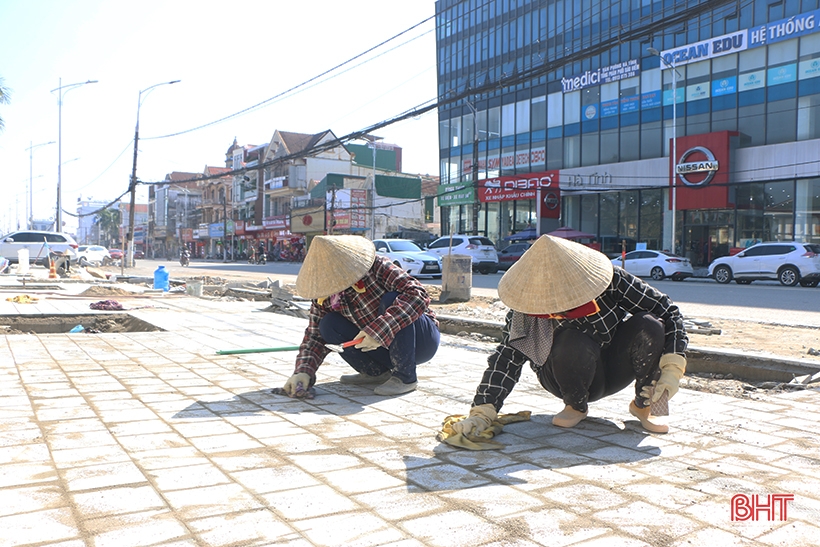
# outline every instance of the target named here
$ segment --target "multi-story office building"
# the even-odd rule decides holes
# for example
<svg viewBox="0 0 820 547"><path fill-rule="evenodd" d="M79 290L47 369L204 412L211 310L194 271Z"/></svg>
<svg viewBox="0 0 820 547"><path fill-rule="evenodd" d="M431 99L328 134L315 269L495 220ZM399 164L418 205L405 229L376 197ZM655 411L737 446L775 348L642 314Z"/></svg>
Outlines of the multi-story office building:
<svg viewBox="0 0 820 547"><path fill-rule="evenodd" d="M532 224L541 234L563 225L594 234L606 253L620 251L620 241L679 251L699 266L758 240L792 240L820 242L820 13L818 0L717 0L694 2L631 0L604 2L587 0L441 0L436 3L438 80L440 137L440 172L443 191L442 231L477 231L497 241Z"/></svg>

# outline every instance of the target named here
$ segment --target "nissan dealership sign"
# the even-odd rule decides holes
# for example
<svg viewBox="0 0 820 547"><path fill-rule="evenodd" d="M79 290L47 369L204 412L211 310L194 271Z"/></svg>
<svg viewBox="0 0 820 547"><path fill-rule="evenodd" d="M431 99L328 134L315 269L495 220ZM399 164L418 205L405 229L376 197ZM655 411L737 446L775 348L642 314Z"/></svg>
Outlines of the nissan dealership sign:
<svg viewBox="0 0 820 547"><path fill-rule="evenodd" d="M675 172L678 177L686 186L695 187L700 187L705 186L710 183L719 169L719 163L712 151L703 146L696 146L689 149L682 154L679 161L675 166ZM695 156L695 161L686 161L693 156ZM704 156L704 159L698 159L700 155ZM706 174L702 177L698 174Z"/></svg>

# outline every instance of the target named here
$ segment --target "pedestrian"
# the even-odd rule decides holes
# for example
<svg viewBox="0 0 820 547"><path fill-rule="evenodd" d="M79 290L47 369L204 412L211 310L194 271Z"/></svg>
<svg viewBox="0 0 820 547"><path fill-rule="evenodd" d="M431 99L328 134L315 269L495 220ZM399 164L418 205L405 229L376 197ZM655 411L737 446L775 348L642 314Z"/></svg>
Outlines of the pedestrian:
<svg viewBox="0 0 820 547"><path fill-rule="evenodd" d="M498 285L499 298L509 307L502 340L488 360L488 366L476 391L469 417L452 425L454 432L477 436L494 422L506 398L514 388L527 360L544 389L562 400L566 406L551 420L554 426L572 428L588 416L588 403L616 393L635 381L635 395L628 409L650 433L667 433L668 426L658 422L650 412L650 404L675 395L686 366L685 352L688 342L680 311L667 296L619 267L615 267L603 253L569 240L543 235L504 275Z"/></svg>
<svg viewBox="0 0 820 547"><path fill-rule="evenodd" d="M329 352L325 344L336 344L361 339L357 344L344 350L340 355L357 373L340 377L342 384L375 385L374 393L378 395L397 395L413 391L417 386L416 366L432 359L438 349L440 334L435 314L429 309L430 297L418 281L385 257L376 255L373 243L364 237L350 235L328 236L314 238L297 278L296 290L299 295L312 300L308 324L297 356L294 374L286 382L284 390L290 397L305 397L316 381L316 372Z"/></svg>

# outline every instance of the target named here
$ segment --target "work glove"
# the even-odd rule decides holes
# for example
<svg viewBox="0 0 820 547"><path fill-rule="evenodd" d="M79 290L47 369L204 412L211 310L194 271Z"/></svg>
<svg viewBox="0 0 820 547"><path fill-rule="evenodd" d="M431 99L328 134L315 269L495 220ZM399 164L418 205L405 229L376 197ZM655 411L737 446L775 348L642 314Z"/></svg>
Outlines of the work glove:
<svg viewBox="0 0 820 547"><path fill-rule="evenodd" d="M684 376L686 365L686 358L681 355L673 353L661 355L659 366L661 373L660 377L655 386L652 402L657 402L661 397L664 391L668 391L668 398L670 399L678 392L680 379Z"/></svg>
<svg viewBox="0 0 820 547"><path fill-rule="evenodd" d="M495 421L498 415L494 405L490 404L483 404L471 408L468 418L452 424L453 431L465 435L470 435L477 436L491 426L492 422Z"/></svg>
<svg viewBox="0 0 820 547"><path fill-rule="evenodd" d="M295 373L286 382L283 388L286 394L291 398L298 397L303 397L307 396L311 381L311 377L305 373Z"/></svg>
<svg viewBox="0 0 820 547"><path fill-rule="evenodd" d="M364 332L365 331L360 331L353 339L364 338L361 342L355 345L354 347L361 350L362 352L366 352L374 350L380 348L381 344L371 336Z"/></svg>

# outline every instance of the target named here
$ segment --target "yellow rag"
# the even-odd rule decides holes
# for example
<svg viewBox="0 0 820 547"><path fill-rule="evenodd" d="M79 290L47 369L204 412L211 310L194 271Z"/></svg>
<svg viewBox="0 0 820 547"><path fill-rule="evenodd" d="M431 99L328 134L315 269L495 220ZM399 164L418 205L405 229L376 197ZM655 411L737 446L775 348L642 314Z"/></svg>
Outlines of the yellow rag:
<svg viewBox="0 0 820 547"><path fill-rule="evenodd" d="M526 421L530 419L531 411L521 411L513 414L500 414L489 427L477 435L464 435L453 430L452 425L465 419L467 415L454 415L446 417L442 425L442 429L437 436L438 440L455 447L464 448L471 450L486 450L503 448L504 445L491 439L502 431L504 426L511 423Z"/></svg>
<svg viewBox="0 0 820 547"><path fill-rule="evenodd" d="M40 300L36 297L34 297L24 294L23 295L19 295L12 297L7 298L6 300L11 302L18 303L34 303Z"/></svg>

